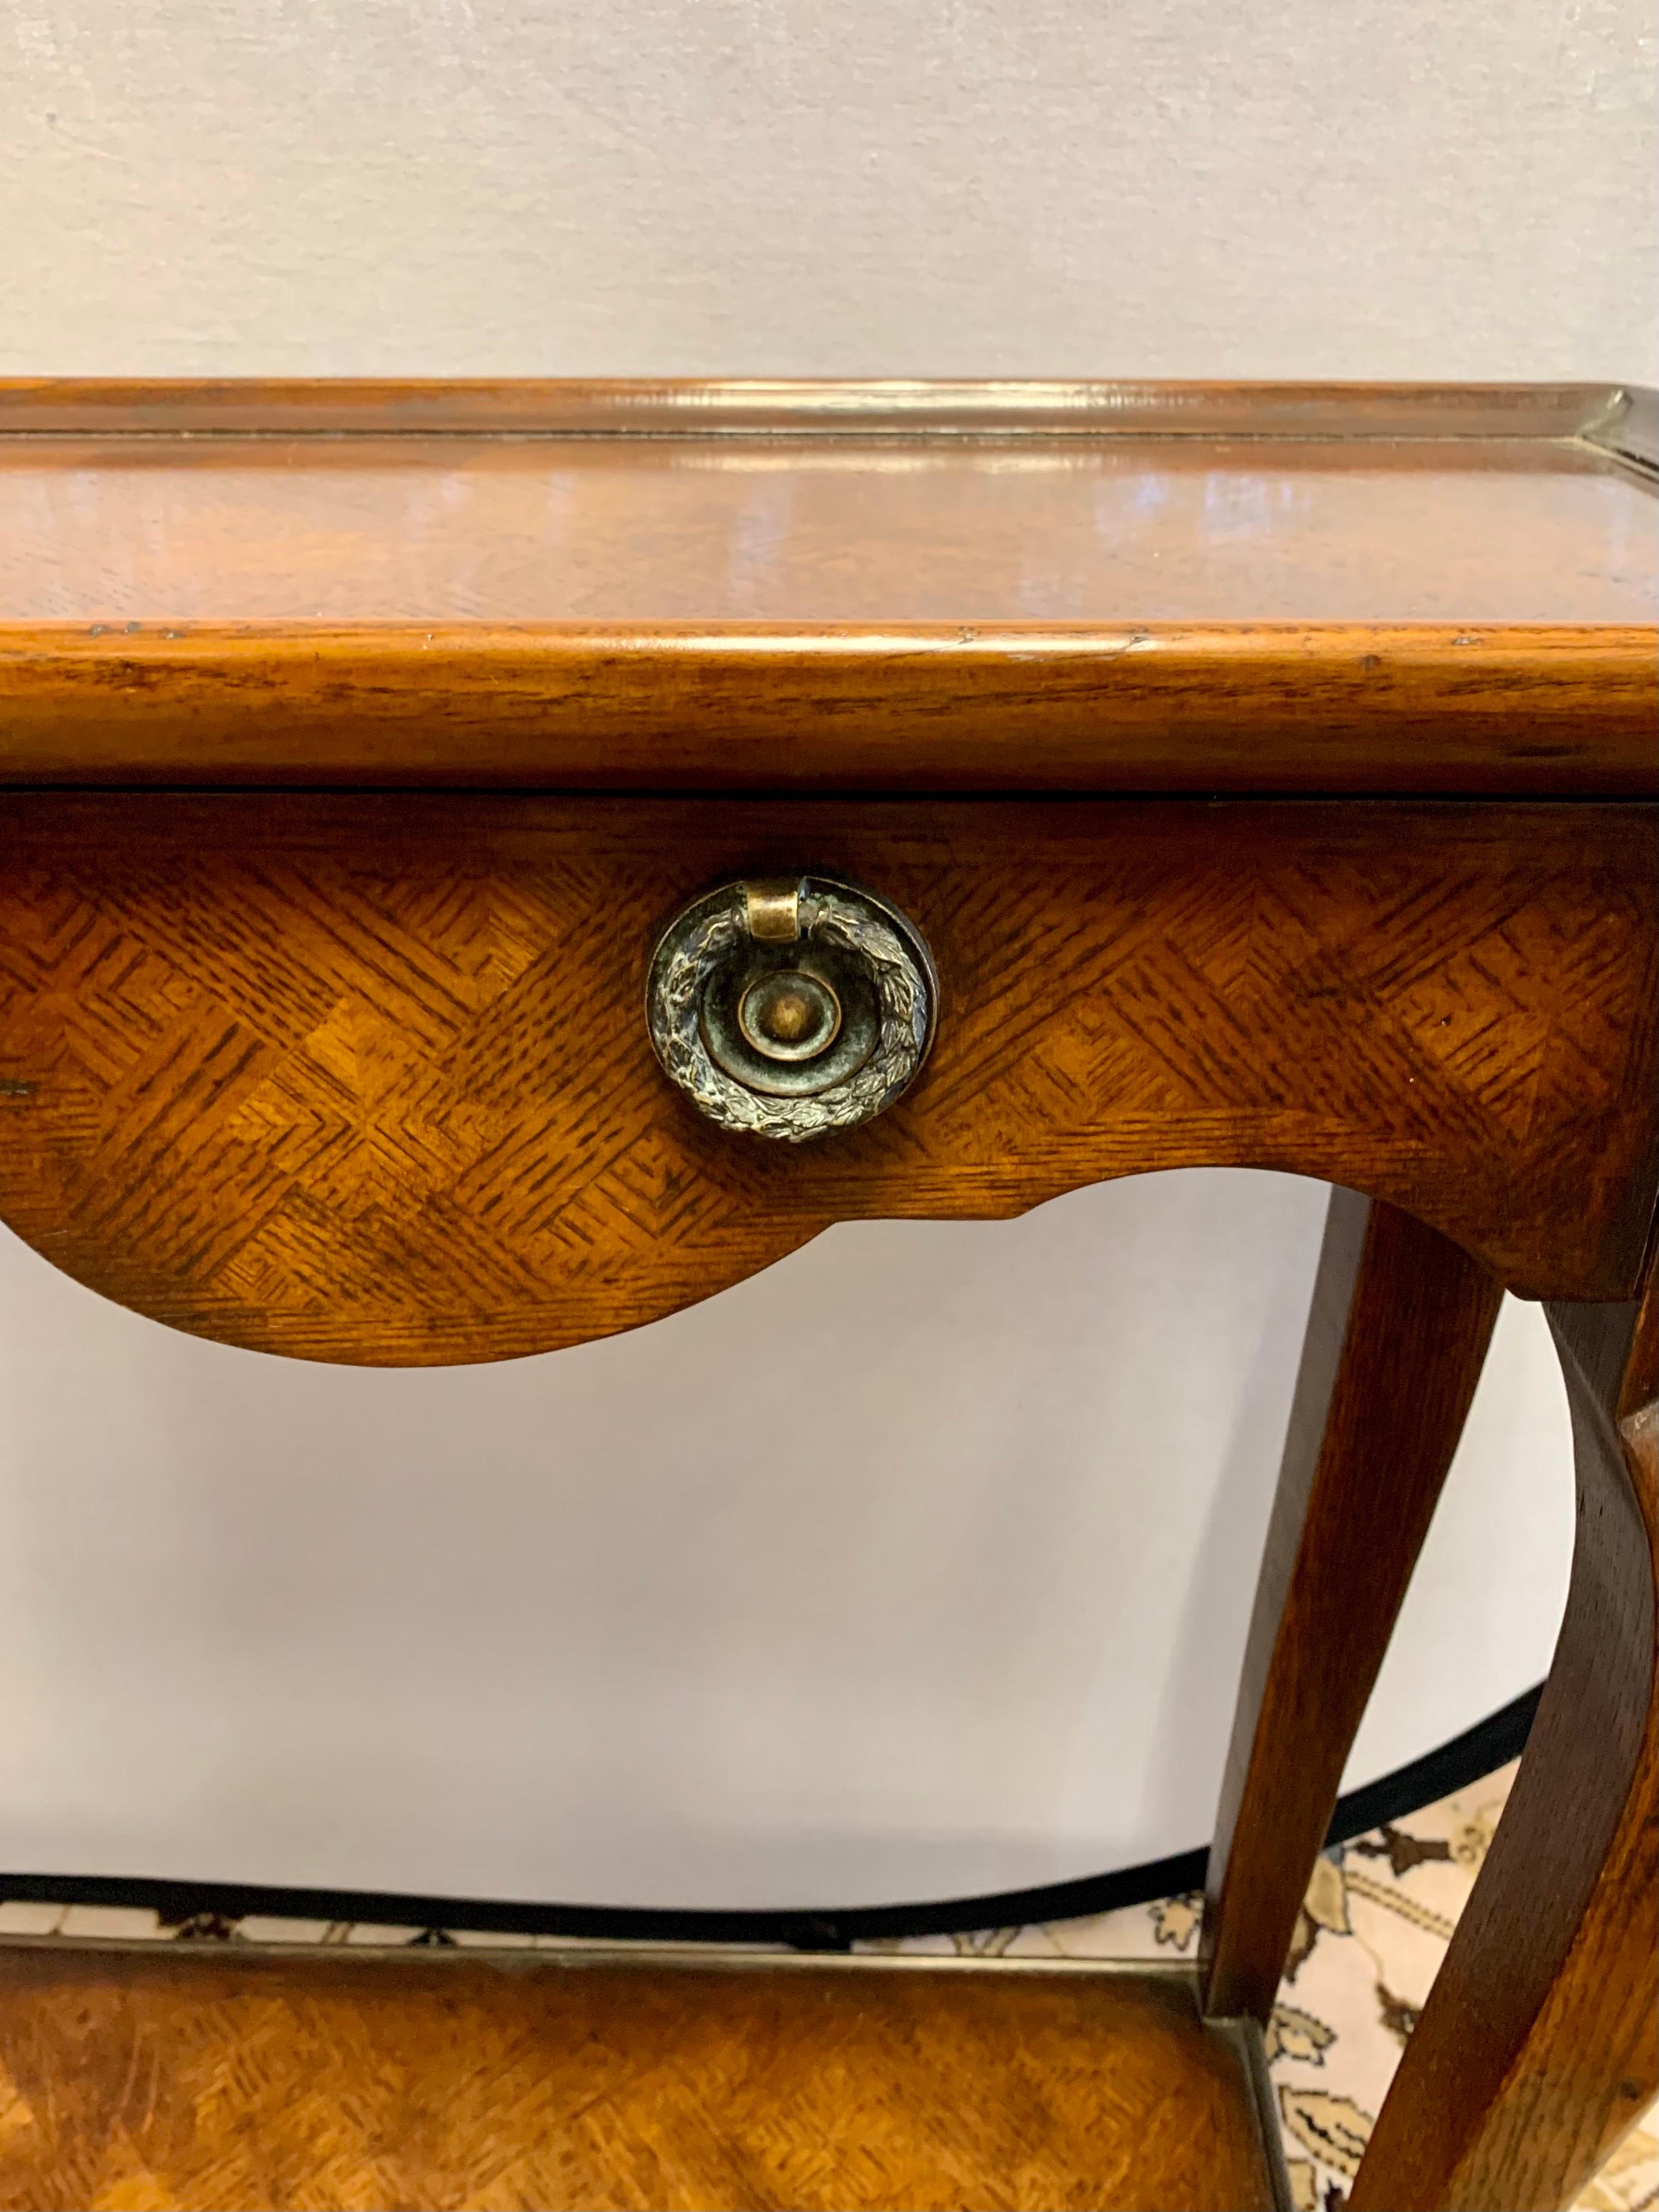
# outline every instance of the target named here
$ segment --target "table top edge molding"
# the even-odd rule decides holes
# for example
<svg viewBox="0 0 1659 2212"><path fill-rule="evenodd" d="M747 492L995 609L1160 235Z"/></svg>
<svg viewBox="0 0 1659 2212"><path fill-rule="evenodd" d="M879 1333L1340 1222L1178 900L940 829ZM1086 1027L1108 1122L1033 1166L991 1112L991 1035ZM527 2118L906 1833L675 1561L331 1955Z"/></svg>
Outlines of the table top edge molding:
<svg viewBox="0 0 1659 2212"><path fill-rule="evenodd" d="M994 379L144 379L0 378L0 437L24 434L1057 434L1341 439L1583 439L1620 452L1626 424L1650 423L1656 395L1621 382L1413 383Z"/></svg>
<svg viewBox="0 0 1659 2212"><path fill-rule="evenodd" d="M425 786L515 789L975 793L1158 792L1633 798L1659 795L1659 629L1649 625L1273 623L1111 624L452 623L0 623L0 786Z"/></svg>

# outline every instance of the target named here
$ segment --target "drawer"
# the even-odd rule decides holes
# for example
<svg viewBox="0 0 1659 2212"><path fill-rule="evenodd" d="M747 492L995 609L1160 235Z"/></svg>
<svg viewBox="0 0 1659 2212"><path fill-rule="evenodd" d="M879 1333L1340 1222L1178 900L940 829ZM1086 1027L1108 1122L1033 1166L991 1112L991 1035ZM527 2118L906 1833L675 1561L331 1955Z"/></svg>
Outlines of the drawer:
<svg viewBox="0 0 1659 2212"><path fill-rule="evenodd" d="M1101 1178L1192 1165L1249 1165L1332 1179L1393 1201L1465 1245L1522 1294L1613 1299L1634 1282L1656 1181L1644 1105L1654 1086L1656 820L1642 805L1235 800L760 799L53 792L0 796L0 1213L42 1254L90 1286L167 1323L263 1351L371 1364L485 1360L541 1351L648 1322L756 1272L839 1219L1006 1216ZM717 1127L667 1079L651 1047L643 996L653 945L675 912L713 884L814 871L866 884L914 922L938 967L937 1036L917 1080L878 1119L799 1145Z"/></svg>

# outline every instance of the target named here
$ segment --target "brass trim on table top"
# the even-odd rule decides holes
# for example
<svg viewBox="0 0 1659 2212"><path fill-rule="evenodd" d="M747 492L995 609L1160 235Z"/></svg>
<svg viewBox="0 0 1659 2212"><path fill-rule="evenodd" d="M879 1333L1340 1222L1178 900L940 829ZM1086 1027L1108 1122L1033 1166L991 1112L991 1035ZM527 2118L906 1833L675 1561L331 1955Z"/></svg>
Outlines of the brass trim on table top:
<svg viewBox="0 0 1659 2212"><path fill-rule="evenodd" d="M416 1965L495 1964L518 1969L528 1964L578 1967L706 1968L724 1971L798 1971L1084 1975L1124 1977L1189 1987L1196 1999L1199 1970L1192 1961L1153 1959L1006 1956L796 1951L726 1944L585 1942L458 1943L453 1946L176 1938L131 1939L55 1936L0 1936L0 1951L100 1953L159 1959L176 1954L198 1959L401 1961Z"/></svg>
<svg viewBox="0 0 1659 2212"><path fill-rule="evenodd" d="M1651 409L1654 394L1618 383L1390 384L1056 380L136 380L0 378L0 438L30 435L191 436L424 435L717 437L801 435L917 438L991 436L1259 437L1328 441L1504 439L1581 441L1622 455L1621 426Z"/></svg>

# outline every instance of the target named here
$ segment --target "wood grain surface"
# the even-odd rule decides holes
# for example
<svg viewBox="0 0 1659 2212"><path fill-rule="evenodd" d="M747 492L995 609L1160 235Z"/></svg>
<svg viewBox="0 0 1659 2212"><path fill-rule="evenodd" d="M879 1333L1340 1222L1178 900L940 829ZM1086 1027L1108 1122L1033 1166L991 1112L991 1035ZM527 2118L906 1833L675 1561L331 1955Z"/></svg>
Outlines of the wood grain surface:
<svg viewBox="0 0 1659 2212"><path fill-rule="evenodd" d="M76 1278L158 1319L228 1341L307 1357L388 1364L492 1358L549 1348L649 1321L755 1272L842 1218L1009 1216L1073 1187L1122 1174L1200 1164L1275 1167L1359 1188L1420 1217L1525 1295L1624 1296L1635 1280L1654 1189L1655 817L1647 809L1234 804L835 805L40 793L0 800L0 1216ZM942 969L939 1042L915 1089L875 1123L799 1148L729 1135L702 1120L657 1068L642 1019L643 975L656 933L682 902L723 878L805 868L867 881L921 926Z"/></svg>
<svg viewBox="0 0 1659 2212"><path fill-rule="evenodd" d="M1356 2212L1554 2212L1573 2203L1601 2161L1659 2092L1659 1767L1656 1764L1656 1486L1659 1481L1659 1407L1650 1399L1619 1418L1632 1376L1651 1387L1656 1312L1651 1285L1633 1343L1636 1307L1551 1309L1573 1415L1578 1491L1577 1535L1570 1595L1559 1644L1515 1789L1376 2123L1349 2200Z"/></svg>
<svg viewBox="0 0 1659 2212"><path fill-rule="evenodd" d="M653 625L221 625L131 622L0 625L0 785L447 787L830 793L1196 792L1642 796L1659 792L1659 660L1654 630L1640 625L1409 623L950 623L852 627Z"/></svg>
<svg viewBox="0 0 1659 2212"><path fill-rule="evenodd" d="M839 791L1278 791L1632 795L1659 790L1659 549L1653 488L1619 446L1640 410L1618 388L880 385L103 385L0 384L0 781Z"/></svg>
<svg viewBox="0 0 1659 2212"><path fill-rule="evenodd" d="M1248 2079L1235 2037L1203 2025L1184 1985L1119 1975L851 1967L520 1965L80 1953L53 1948L0 1951L0 2201L15 2212L605 2212L605 2208L847 2212L1029 2208L1029 2212L1252 2212L1273 2203Z"/></svg>
<svg viewBox="0 0 1659 2212"><path fill-rule="evenodd" d="M915 623L1378 623L1651 624L1659 599L1659 507L1650 489L1594 447L1523 440L1401 442L1252 439L885 440L844 434L756 439L408 437L0 438L0 614L6 621L167 627L194 623L702 624L844 625L877 632Z"/></svg>
<svg viewBox="0 0 1659 2212"><path fill-rule="evenodd" d="M1502 1298L1498 1285L1458 1247L1398 1210L1338 1190L1333 1202L1257 1591L1210 1860L1203 1941L1207 2011L1267 2020L1277 1998L1297 1914L1330 1822L1345 1769L1474 1395Z"/></svg>

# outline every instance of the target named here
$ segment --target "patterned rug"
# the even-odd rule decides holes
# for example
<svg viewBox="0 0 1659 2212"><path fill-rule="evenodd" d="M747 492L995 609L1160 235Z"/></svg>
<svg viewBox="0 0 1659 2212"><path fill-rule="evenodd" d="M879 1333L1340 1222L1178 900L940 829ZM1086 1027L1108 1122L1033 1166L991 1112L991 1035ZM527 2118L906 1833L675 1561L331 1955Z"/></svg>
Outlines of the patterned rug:
<svg viewBox="0 0 1659 2212"><path fill-rule="evenodd" d="M1267 2037L1296 2212L1340 2212L1394 2070L1489 1845L1516 1768L1513 1764L1441 1802L1331 1851L1320 1859L1297 1926L1291 1960ZM264 1917L230 1919L216 1915L164 1924L152 1911L0 1901L0 1936L328 1943L544 1949L568 1947L577 1939ZM1194 1954L1201 1899L1191 1893L1084 1919L856 1946L862 1950L988 1956L1170 1959ZM1659 2206L1659 2120L1650 2112L1578 2201L1580 2212L1654 2212Z"/></svg>
<svg viewBox="0 0 1659 2212"><path fill-rule="evenodd" d="M1291 1955L1266 2039L1296 2212L1340 2212L1395 2069L1490 1844L1519 1763L1514 1762L1467 1789L1328 1853L1319 1860L1295 1931ZM1195 1952L1201 1899L1194 1893L1082 1920L878 1947L910 1951L956 1949L1006 1956L1168 1957ZM1577 2203L1581 2212L1650 2212L1659 2204L1659 2107L1628 2136Z"/></svg>

